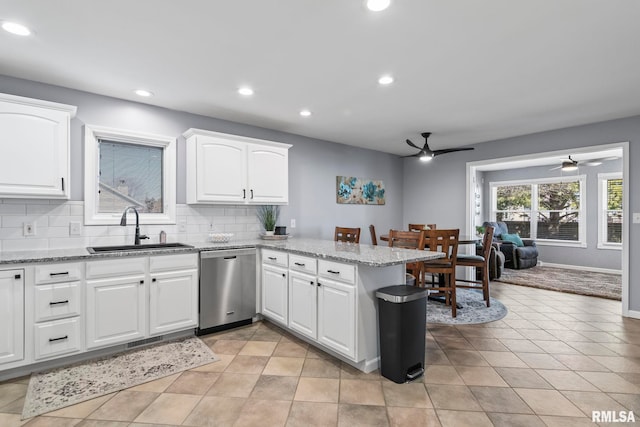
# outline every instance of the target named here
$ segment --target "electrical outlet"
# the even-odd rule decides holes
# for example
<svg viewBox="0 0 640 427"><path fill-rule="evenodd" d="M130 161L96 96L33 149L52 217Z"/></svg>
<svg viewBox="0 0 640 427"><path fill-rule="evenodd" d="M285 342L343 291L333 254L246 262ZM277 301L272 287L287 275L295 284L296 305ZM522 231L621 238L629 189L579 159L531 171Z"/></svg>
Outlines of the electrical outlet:
<svg viewBox="0 0 640 427"><path fill-rule="evenodd" d="M291 219L290 222L290 228L296 228L296 221L295 219Z"/></svg>
<svg viewBox="0 0 640 427"><path fill-rule="evenodd" d="M80 222L75 221L71 221L69 224L69 234L72 235L80 235L81 233Z"/></svg>
<svg viewBox="0 0 640 427"><path fill-rule="evenodd" d="M35 224L30 222L24 222L23 225L23 235L26 236L35 236L36 234Z"/></svg>
<svg viewBox="0 0 640 427"><path fill-rule="evenodd" d="M632 218L633 223L637 224L640 223L640 213L635 212L634 214L633 212L633 220Z"/></svg>
<svg viewBox="0 0 640 427"><path fill-rule="evenodd" d="M187 227L186 223L187 222L183 220L178 222L178 232L186 232Z"/></svg>

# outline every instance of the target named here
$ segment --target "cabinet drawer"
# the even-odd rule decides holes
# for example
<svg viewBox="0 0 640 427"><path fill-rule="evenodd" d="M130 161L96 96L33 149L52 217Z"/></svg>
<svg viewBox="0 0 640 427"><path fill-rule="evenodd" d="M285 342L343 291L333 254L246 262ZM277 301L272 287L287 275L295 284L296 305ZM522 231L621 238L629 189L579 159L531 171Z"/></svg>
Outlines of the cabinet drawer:
<svg viewBox="0 0 640 427"><path fill-rule="evenodd" d="M281 266L286 267L288 266L288 262L287 253L283 252L263 249L262 252L262 262L268 264L277 265Z"/></svg>
<svg viewBox="0 0 640 427"><path fill-rule="evenodd" d="M323 260L318 260L318 275L339 280L350 283L355 283L355 266L331 261Z"/></svg>
<svg viewBox="0 0 640 427"><path fill-rule="evenodd" d="M50 283L67 282L81 279L82 275L82 263L60 263L58 264L51 264L39 265L35 267L35 284Z"/></svg>
<svg viewBox="0 0 640 427"><path fill-rule="evenodd" d="M296 255L291 254L289 257L289 265L291 269L315 275L317 270L316 260L313 258Z"/></svg>
<svg viewBox="0 0 640 427"><path fill-rule="evenodd" d="M143 275L147 272L145 270L147 257L137 258L120 257L116 259L96 261L90 261L86 263L86 275L87 279L118 276L131 275Z"/></svg>
<svg viewBox="0 0 640 427"><path fill-rule="evenodd" d="M35 287L35 318L36 322L63 318L78 315L80 314L80 303L81 299L79 282L72 282L70 283L63 283L47 285L40 285Z"/></svg>
<svg viewBox="0 0 640 427"><path fill-rule="evenodd" d="M179 270L194 269L198 267L198 253L191 253L187 254L150 256L150 272L172 271Z"/></svg>
<svg viewBox="0 0 640 427"><path fill-rule="evenodd" d="M35 358L36 360L79 351L81 348L79 316L74 318L66 319L43 323L36 324L34 333L35 337Z"/></svg>

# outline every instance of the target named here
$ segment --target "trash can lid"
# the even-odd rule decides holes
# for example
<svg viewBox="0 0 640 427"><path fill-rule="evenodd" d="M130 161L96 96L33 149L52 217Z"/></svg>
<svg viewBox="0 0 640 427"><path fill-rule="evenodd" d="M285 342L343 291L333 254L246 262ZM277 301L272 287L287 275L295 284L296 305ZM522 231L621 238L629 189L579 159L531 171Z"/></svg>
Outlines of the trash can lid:
<svg viewBox="0 0 640 427"><path fill-rule="evenodd" d="M428 289L407 285L395 285L392 286L381 288L376 291L376 297L385 301L393 303L402 303L428 297Z"/></svg>

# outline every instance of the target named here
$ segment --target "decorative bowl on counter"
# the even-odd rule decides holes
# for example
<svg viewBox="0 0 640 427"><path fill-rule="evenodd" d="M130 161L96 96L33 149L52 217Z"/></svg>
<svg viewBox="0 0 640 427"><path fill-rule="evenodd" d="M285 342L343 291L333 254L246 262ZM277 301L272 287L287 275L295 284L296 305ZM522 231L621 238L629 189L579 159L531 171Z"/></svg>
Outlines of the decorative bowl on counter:
<svg viewBox="0 0 640 427"><path fill-rule="evenodd" d="M225 243L229 242L234 235L233 233L210 233L209 236L210 241L216 243Z"/></svg>

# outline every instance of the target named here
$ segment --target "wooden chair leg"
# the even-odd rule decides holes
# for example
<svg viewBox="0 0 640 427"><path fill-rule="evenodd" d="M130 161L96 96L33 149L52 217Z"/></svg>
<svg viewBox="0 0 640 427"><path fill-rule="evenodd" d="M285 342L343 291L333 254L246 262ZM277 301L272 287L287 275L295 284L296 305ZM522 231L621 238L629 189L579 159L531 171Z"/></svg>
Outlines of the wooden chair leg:
<svg viewBox="0 0 640 427"><path fill-rule="evenodd" d="M490 303L489 282L489 272L487 267L485 266L483 269L483 295L486 302L486 306L490 308Z"/></svg>
<svg viewBox="0 0 640 427"><path fill-rule="evenodd" d="M455 275L451 274L450 280L451 282L449 286L451 287L451 296L452 314L452 318L456 318L457 314L456 309L457 309L456 294L455 279Z"/></svg>

